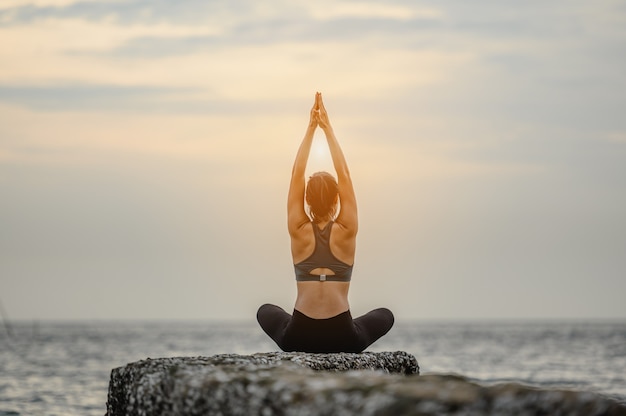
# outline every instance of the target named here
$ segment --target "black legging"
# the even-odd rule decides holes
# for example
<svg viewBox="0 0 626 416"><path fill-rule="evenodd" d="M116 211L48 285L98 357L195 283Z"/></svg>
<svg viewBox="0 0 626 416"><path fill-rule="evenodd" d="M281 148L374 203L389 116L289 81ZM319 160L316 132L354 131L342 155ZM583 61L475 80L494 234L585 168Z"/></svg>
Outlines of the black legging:
<svg viewBox="0 0 626 416"><path fill-rule="evenodd" d="M327 319L313 319L294 309L293 315L288 314L285 310L275 305L269 304L263 304L257 312L257 320L262 328L276 343L284 351L295 351L315 353L348 352L361 352L390 330L394 322L394 317L391 311L385 308L375 309L360 317L353 319L349 311Z"/></svg>

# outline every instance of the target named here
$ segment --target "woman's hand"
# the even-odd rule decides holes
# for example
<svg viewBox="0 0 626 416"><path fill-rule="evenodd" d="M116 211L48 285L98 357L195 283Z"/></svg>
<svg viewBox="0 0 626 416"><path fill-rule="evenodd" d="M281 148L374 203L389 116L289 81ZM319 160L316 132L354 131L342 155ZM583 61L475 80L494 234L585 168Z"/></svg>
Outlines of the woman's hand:
<svg viewBox="0 0 626 416"><path fill-rule="evenodd" d="M327 112L325 108L322 100L322 96L320 92L316 92L316 96L314 109L317 109L316 113L317 115L317 124L324 130L330 128L330 123Z"/></svg>
<svg viewBox="0 0 626 416"><path fill-rule="evenodd" d="M316 96L314 104L310 112L309 130L310 129L311 129L315 130L318 125L319 117L319 109L318 104L317 93Z"/></svg>

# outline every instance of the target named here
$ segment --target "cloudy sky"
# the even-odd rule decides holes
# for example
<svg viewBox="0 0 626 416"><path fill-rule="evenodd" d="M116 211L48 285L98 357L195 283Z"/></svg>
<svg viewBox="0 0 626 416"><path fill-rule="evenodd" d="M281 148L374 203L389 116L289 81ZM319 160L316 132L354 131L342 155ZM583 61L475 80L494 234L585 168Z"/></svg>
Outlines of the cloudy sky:
<svg viewBox="0 0 626 416"><path fill-rule="evenodd" d="M291 309L296 291L286 228L286 196L292 161L306 126L315 91L322 91L331 120L350 165L359 203L360 231L350 299L355 315L377 306L389 306L399 319L626 318L626 2L609 0L501 1L425 1L183 0L2 0L0 10L0 301L12 319L253 319L258 306L266 301ZM331 169L320 131L309 170Z"/></svg>

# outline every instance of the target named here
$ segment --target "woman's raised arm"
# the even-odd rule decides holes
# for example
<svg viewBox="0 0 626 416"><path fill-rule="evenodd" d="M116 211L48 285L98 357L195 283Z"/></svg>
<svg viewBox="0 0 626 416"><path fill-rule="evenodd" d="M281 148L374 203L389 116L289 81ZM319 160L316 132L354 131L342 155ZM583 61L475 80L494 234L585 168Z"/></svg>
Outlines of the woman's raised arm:
<svg viewBox="0 0 626 416"><path fill-rule="evenodd" d="M316 102L313 110L317 109L317 122L324 131L332 158L334 167L338 177L339 196L341 205L339 215L336 220L336 223L343 227L347 234L356 235L358 228L358 218L356 198L350 174L346 160L331 125L325 108L322 99L321 93L316 93Z"/></svg>
<svg viewBox="0 0 626 416"><path fill-rule="evenodd" d="M288 196L288 227L289 233L293 236L306 224L310 222L310 220L306 213L304 205L305 187L305 171L310 152L315 130L318 124L318 104L317 97L310 114L310 120L304 137L297 153L293 167Z"/></svg>

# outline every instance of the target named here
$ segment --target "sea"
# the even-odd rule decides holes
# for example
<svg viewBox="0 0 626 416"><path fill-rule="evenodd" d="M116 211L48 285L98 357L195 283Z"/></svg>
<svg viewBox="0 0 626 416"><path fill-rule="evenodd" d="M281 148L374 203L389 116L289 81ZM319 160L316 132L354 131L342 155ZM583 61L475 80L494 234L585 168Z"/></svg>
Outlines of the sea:
<svg viewBox="0 0 626 416"><path fill-rule="evenodd" d="M208 356L225 353L250 354L260 352L277 351L277 347L254 322L152 321L122 321L24 322L7 322L0 330L0 416L75 415L85 416L105 414L109 377L112 369L141 359L182 356ZM418 358L421 374L432 373L458 374L483 384L514 382L545 388L561 388L596 392L626 403L626 321L501 321L459 322L441 321L415 322L398 320L390 332L370 347L370 351L406 351Z"/></svg>

